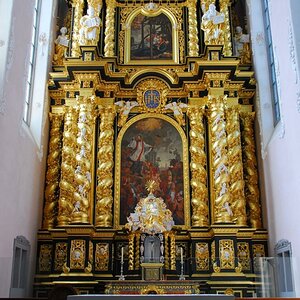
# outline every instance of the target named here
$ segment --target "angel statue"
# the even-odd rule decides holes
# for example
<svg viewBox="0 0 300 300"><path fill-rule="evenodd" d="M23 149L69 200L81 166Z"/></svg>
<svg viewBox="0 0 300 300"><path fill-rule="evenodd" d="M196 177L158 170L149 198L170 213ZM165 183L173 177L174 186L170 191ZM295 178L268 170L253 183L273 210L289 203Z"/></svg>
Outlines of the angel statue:
<svg viewBox="0 0 300 300"><path fill-rule="evenodd" d="M175 119L176 119L180 126L184 126L185 125L185 121L183 117L182 109L185 108L189 107L188 106L187 104L179 102L180 103L174 102L170 102L172 103L167 104L164 109L167 110L169 109L173 111Z"/></svg>
<svg viewBox="0 0 300 300"><path fill-rule="evenodd" d="M122 100L117 102L114 104L120 107L119 115L118 126L121 127L126 123L128 116L130 112L134 107L139 106L138 102L136 101L124 101Z"/></svg>

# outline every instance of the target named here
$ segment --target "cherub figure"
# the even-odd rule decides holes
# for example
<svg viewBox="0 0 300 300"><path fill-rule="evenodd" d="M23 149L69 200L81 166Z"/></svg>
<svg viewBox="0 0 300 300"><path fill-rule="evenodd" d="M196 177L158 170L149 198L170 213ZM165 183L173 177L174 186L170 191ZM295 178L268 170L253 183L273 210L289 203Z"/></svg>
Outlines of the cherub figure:
<svg viewBox="0 0 300 300"><path fill-rule="evenodd" d="M179 102L180 103L174 102L170 102L172 103L166 104L164 109L167 110L169 109L173 111L175 119L176 119L180 126L184 126L185 125L185 121L183 117L183 113L182 110L183 108L187 108L188 106L187 104Z"/></svg>
<svg viewBox="0 0 300 300"><path fill-rule="evenodd" d="M136 101L124 101L122 100L117 102L114 104L120 107L120 108L118 124L119 127L121 127L126 123L128 116L130 112L134 107L139 106L138 102Z"/></svg>

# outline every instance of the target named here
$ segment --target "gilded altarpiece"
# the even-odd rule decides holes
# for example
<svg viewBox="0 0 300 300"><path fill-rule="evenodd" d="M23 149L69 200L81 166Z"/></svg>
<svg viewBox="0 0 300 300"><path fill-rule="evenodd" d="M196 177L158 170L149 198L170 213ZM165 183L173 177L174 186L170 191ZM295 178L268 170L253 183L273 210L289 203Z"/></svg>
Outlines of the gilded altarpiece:
<svg viewBox="0 0 300 300"><path fill-rule="evenodd" d="M247 36L246 12L235 1L177 0L172 1L74 0L60 3L59 25L65 27L55 41L53 67L48 84L50 100L49 139L42 228L38 233L38 251L35 295L46 297L56 284L70 285L82 293L108 292L113 293L225 293L231 292L247 297L257 292L259 267L257 258L267 256L267 232L263 227L254 123L255 80ZM140 225L140 219L136 220L138 205L147 199L150 203L146 221L160 220L154 232ZM158 281L142 281L143 273L151 270L143 263L145 259L160 272ZM245 37L237 36L232 26L243 28ZM216 19L209 17L209 8L217 15Z"/></svg>

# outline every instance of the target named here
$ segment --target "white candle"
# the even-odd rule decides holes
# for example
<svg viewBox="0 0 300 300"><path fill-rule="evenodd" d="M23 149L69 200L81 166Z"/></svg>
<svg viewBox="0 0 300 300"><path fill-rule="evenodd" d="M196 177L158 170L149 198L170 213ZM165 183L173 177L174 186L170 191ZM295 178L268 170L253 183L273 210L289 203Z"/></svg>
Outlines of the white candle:
<svg viewBox="0 0 300 300"><path fill-rule="evenodd" d="M181 252L181 262L183 265L183 248L182 247L180 248Z"/></svg>
<svg viewBox="0 0 300 300"><path fill-rule="evenodd" d="M122 246L121 251L121 263L123 263L124 253L124 249Z"/></svg>

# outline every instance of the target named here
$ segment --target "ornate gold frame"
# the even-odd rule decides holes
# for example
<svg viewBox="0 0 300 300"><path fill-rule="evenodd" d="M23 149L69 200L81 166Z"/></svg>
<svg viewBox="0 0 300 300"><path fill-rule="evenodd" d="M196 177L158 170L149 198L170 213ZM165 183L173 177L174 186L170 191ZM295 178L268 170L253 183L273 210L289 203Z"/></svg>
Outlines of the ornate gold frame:
<svg viewBox="0 0 300 300"><path fill-rule="evenodd" d="M120 200L121 160L121 143L124 135L126 131L131 125L140 120L148 118L156 118L164 120L168 122L176 128L182 140L183 154L182 161L183 159L183 176L184 184L183 182L184 190L184 225L182 225L182 229L186 229L190 228L190 204L189 181L189 173L188 150L188 143L187 138L183 130L177 122L173 119L167 116L162 114L150 113L146 113L135 116L131 119L123 126L118 135L116 143L115 164L115 173L114 196L114 229L121 229L120 220Z"/></svg>
<svg viewBox="0 0 300 300"><path fill-rule="evenodd" d="M181 28L181 24L180 27L176 18L172 12L164 7L160 7L156 10L152 10L148 11L143 7L139 7L132 12L127 18L126 22L123 25L123 31L125 35L124 44L125 44L123 49L124 53L124 64L143 65L143 64L148 65L168 65L176 63L177 65L179 62L179 28ZM130 60L130 52L131 30L131 24L134 19L139 13L145 16L150 17L154 17L159 15L162 13L166 15L170 21L172 25L172 52L173 60ZM120 51L122 51L122 47L120 47Z"/></svg>

